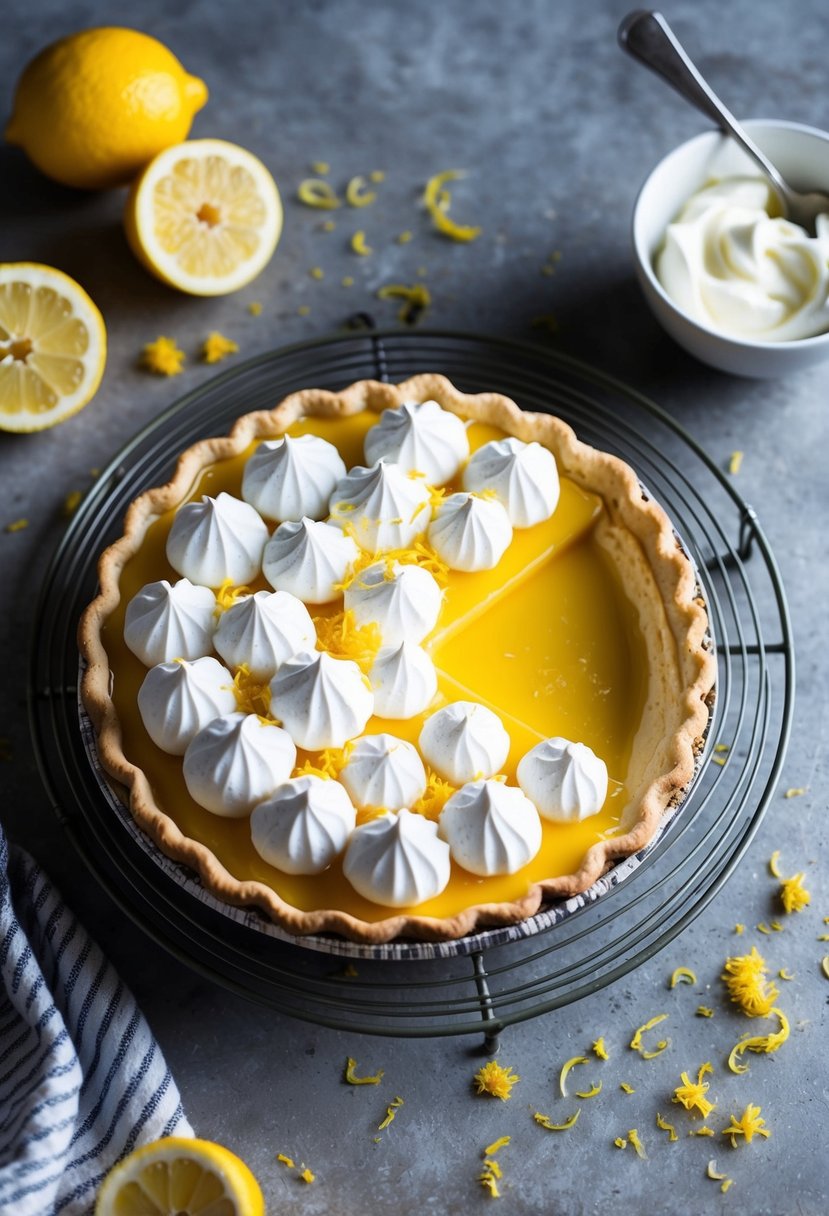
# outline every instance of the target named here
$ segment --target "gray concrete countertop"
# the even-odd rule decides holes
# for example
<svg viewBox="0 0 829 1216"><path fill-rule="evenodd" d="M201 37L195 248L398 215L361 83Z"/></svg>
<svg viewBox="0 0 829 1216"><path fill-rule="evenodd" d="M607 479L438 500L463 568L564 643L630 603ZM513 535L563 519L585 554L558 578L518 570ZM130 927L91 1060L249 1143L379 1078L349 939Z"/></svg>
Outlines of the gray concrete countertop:
<svg viewBox="0 0 829 1216"><path fill-rule="evenodd" d="M77 277L105 313L110 345L106 374L96 400L67 424L33 437L0 435L0 573L7 603L0 625L3 819L9 833L47 867L133 989L160 1041L198 1134L225 1142L247 1160L262 1181L272 1213L466 1213L491 1202L476 1180L483 1146L508 1133L500 1211L525 1214L726 1211L765 1216L826 1211L827 981L819 971L828 914L826 797L827 757L827 370L816 369L785 382L740 381L708 370L675 347L649 315L634 280L627 233L637 187L658 157L705 126L695 113L616 48L615 31L628 6L622 0L375 4L346 0L228 6L211 0L133 5L99 0L9 0L0 45L0 114L8 112L20 67L51 39L91 24L135 24L165 41L211 90L192 133L240 142L264 159L282 190L286 214L283 238L271 265L248 289L223 299L194 300L165 289L135 264L119 226L123 194L79 195L45 181L16 150L0 147L0 260L46 261ZM459 1039L369 1038L302 1024L246 1002L181 967L120 916L69 849L41 791L26 726L26 647L32 601L64 524L61 505L140 428L214 372L196 354L214 328L238 341L241 359L294 341L333 333L358 309L394 325L397 305L374 294L386 282L416 283L420 267L434 299L424 323L549 343L653 397L725 467L733 449L745 451L738 487L759 514L781 566L793 617L800 666L795 727L779 790L743 863L711 905L670 947L624 980L572 1006L506 1030L499 1058L523 1078L507 1104L471 1095L478 1043ZM735 113L829 126L825 66L829 19L817 0L784 6L676 0L666 15ZM750 1074L736 1077L724 1067L729 1048L752 1024L728 1007L718 978L725 958L757 943L776 969L792 969L779 1002L792 1019L792 1038L777 1055L752 1057ZM750 1102L760 1106L773 1135L732 1152L725 1139L688 1138L692 1119L669 1101L681 1073L714 1062L712 1126L719 1130ZM605 1083L572 1131L553 1136L532 1123L531 1111L570 1112L557 1093L558 1068L602 1033L612 1050L610 1062L582 1072ZM296 200L296 186L317 160L329 161L334 185L377 168L386 172L373 207L335 212L333 233ZM454 214L485 229L478 242L456 246L432 232L416 201L427 177L450 166L470 171L455 193ZM787 867L806 870L813 903L772 938L753 928L777 914L766 859L780 847ZM181 376L159 379L136 367L141 347L160 334L173 335L189 357ZM670 1012L671 1049L647 1063L626 1048L633 1029L656 1012ZM383 1085L354 1089L340 1079L349 1054L366 1070L385 1069ZM309 1164L317 1179L308 1187L274 1160L279 1151ZM698 986L667 992L667 979L678 964L695 969ZM646 1145L646 1161L612 1144L634 1126ZM378 1144L376 1127L396 1093L406 1102ZM735 1183L725 1195L705 1174L711 1157ZM348 240L364 228L373 256L357 258ZM677 1124L679 1143L654 1126L657 1111ZM553 314L556 335L532 327L533 319ZM699 1002L715 1009L713 1020L691 1016ZM21 532L2 529L19 517L29 521Z"/></svg>

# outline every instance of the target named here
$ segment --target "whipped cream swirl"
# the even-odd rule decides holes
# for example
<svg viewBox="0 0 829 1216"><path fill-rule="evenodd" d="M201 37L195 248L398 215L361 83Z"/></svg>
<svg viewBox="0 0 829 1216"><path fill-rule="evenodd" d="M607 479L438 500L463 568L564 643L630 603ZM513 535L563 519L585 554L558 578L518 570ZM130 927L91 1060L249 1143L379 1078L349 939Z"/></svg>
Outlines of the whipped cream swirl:
<svg viewBox="0 0 829 1216"><path fill-rule="evenodd" d="M344 858L343 869L345 876L358 893L371 902L392 907L405 907L419 904L440 894L448 883L451 869L449 846L438 837L437 824L416 813L402 808L398 813L389 813L357 827L352 834Z"/></svg>
<svg viewBox="0 0 829 1216"><path fill-rule="evenodd" d="M516 873L536 855L541 845L542 835L541 823L537 809L521 790L496 780L480 780L466 784L448 799L439 817L439 834L450 846L452 858L465 869L479 876L505 875Z"/></svg>
<svg viewBox="0 0 829 1216"><path fill-rule="evenodd" d="M227 818L241 818L249 815L253 808L287 780L296 762L296 748L287 732L274 724L267 723L255 715L236 712L213 720L194 737L184 754L183 775L188 791L195 802L214 814Z"/></svg>
<svg viewBox="0 0 829 1216"><path fill-rule="evenodd" d="M427 719L420 733L419 746L422 755L439 776L457 786L479 779L491 777L501 769L509 753L510 739L501 721L494 712L482 704L466 701L455 701L441 708Z"/></svg>
<svg viewBox="0 0 829 1216"><path fill-rule="evenodd" d="M218 587L227 580L236 585L248 584L260 573L263 550L269 534L266 523L251 505L222 491L216 498L204 496L201 501L185 503L175 515L166 544L167 558L175 570L193 582L209 587Z"/></svg>
<svg viewBox="0 0 829 1216"><path fill-rule="evenodd" d="M299 521L291 521L280 524L264 548L263 571L266 579L275 588L289 592L305 603L314 604L330 602L340 595L340 587L358 556L359 550L353 539L338 528L306 517Z"/></svg>
<svg viewBox="0 0 829 1216"><path fill-rule="evenodd" d="M466 490L480 493L490 490L505 509L513 528L527 528L548 519L554 512L559 500L560 484L555 458L550 450L535 441L527 443L513 436L487 443L474 453L464 471L463 484Z"/></svg>
<svg viewBox="0 0 829 1216"><path fill-rule="evenodd" d="M504 507L497 501L478 497L470 493L458 492L449 496L439 504L428 530L427 540L441 559L452 569L469 572L491 569L498 563L512 540L512 528Z"/></svg>
<svg viewBox="0 0 829 1216"><path fill-rule="evenodd" d="M159 664L149 670L138 692L137 705L145 728L156 746L168 754L182 755L194 736L215 718L234 712L236 704L231 673L213 657L207 656L190 661L176 660Z"/></svg>
<svg viewBox="0 0 829 1216"><path fill-rule="evenodd" d="M460 418L445 410L434 399L421 403L402 403L399 407L384 410L378 422L367 432L364 442L365 459L371 466L382 459L399 465L407 472L420 472L429 484L442 485L454 476L470 452L465 423Z"/></svg>
<svg viewBox="0 0 829 1216"><path fill-rule="evenodd" d="M587 745L552 736L533 747L519 762L516 775L519 785L545 819L557 822L577 822L601 811L607 797L608 787L608 775L605 763Z"/></svg>
<svg viewBox="0 0 829 1216"><path fill-rule="evenodd" d="M194 585L185 577L172 585L165 579L145 585L128 603L125 614L124 639L129 649L148 667L180 658L191 660L209 655L213 647L216 601L214 594L208 587Z"/></svg>
<svg viewBox="0 0 829 1216"><path fill-rule="evenodd" d="M317 520L328 514L328 501L338 481L345 477L346 467L335 446L318 436L307 434L294 438L287 435L281 439L261 443L245 465L242 486L242 497L267 519L278 521L299 520L305 517Z"/></svg>
<svg viewBox="0 0 829 1216"><path fill-rule="evenodd" d="M254 808L251 817L251 837L254 848L265 861L286 873L305 875L318 874L327 869L344 848L356 822L356 811L345 789L338 781L324 779L314 775L303 775L289 780L276 788L271 796Z"/></svg>
<svg viewBox="0 0 829 1216"><path fill-rule="evenodd" d="M368 675L374 694L375 705L374 712L380 717L397 720L412 718L427 708L434 698L437 691L437 676L434 665L428 653L418 645L404 640L399 645L380 647Z"/></svg>
<svg viewBox="0 0 829 1216"><path fill-rule="evenodd" d="M358 808L383 808L393 810L412 807L425 792L427 780L423 763L416 749L411 743L386 733L363 736L354 743L338 777Z"/></svg>
<svg viewBox="0 0 829 1216"><path fill-rule="evenodd" d="M360 668L351 660L337 659L324 652L301 652L284 661L270 683L272 712L280 719L298 747L311 751L341 747L348 741L361 733L373 712L374 697Z"/></svg>
<svg viewBox="0 0 829 1216"><path fill-rule="evenodd" d="M395 645L407 640L418 644L432 631L437 623L443 599L443 593L433 576L419 565L380 561L359 572L345 590L344 609L352 611L358 625L377 623L384 645Z"/></svg>
<svg viewBox="0 0 829 1216"><path fill-rule="evenodd" d="M400 466L381 460L372 467L354 466L337 485L330 499L330 522L348 530L363 549L371 553L410 547L425 530L430 520L430 491L423 479L410 477Z"/></svg>
<svg viewBox="0 0 829 1216"><path fill-rule="evenodd" d="M269 681L284 660L301 650L312 650L316 642L316 631L309 613L303 602L285 590L272 592L260 591L240 599L222 614L214 638L215 649L230 667L245 665L256 679Z"/></svg>

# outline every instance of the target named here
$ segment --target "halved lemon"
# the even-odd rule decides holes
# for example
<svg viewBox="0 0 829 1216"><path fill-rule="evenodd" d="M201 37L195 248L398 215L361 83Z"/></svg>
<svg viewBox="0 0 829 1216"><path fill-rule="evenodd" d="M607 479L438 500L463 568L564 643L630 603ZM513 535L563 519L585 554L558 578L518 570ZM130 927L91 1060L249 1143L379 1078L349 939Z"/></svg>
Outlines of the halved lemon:
<svg viewBox="0 0 829 1216"><path fill-rule="evenodd" d="M168 1137L137 1149L112 1169L99 1189L94 1216L264 1216L265 1206L261 1188L249 1168L228 1149L211 1141L173 1137Z"/></svg>
<svg viewBox="0 0 829 1216"><path fill-rule="evenodd" d="M270 260L281 232L283 213L279 193L271 174L257 157L235 144L215 139L187 141L163 151L152 160L130 191L125 214L126 235L135 254L150 271L167 284L194 295L219 295L236 291L256 277Z"/></svg>
<svg viewBox="0 0 829 1216"><path fill-rule="evenodd" d="M35 263L0 263L0 431L29 432L48 428L76 413L92 398L100 383L106 360L106 329L98 308L79 284L58 269Z"/></svg>

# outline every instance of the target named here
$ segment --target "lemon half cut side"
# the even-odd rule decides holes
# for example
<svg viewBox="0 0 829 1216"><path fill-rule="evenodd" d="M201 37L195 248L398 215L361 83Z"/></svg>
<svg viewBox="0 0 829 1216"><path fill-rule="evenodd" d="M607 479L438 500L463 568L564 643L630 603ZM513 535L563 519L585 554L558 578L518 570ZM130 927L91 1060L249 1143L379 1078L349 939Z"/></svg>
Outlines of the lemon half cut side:
<svg viewBox="0 0 829 1216"><path fill-rule="evenodd" d="M136 1149L110 1171L99 1189L94 1216L265 1216L265 1206L261 1188L247 1165L223 1146L210 1141L177 1137L168 1137Z"/></svg>
<svg viewBox="0 0 829 1216"><path fill-rule="evenodd" d="M76 413L90 400L99 386L106 360L106 332L102 316L95 304L79 284L58 269L34 263L0 263L0 431L31 432L48 428Z"/></svg>
<svg viewBox="0 0 829 1216"><path fill-rule="evenodd" d="M271 174L257 157L235 144L215 139L187 141L160 153L137 180L128 198L125 215L125 228L130 245L141 262L162 281L187 293L204 296L226 294L240 289L258 275L271 258L281 232L283 212L279 193Z"/></svg>

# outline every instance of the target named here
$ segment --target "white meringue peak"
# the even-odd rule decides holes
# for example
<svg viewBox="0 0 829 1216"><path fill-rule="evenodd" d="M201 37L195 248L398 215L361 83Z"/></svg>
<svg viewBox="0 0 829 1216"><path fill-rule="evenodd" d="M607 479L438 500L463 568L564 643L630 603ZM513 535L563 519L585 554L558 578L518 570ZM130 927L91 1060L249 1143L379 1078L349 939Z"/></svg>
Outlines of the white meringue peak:
<svg viewBox="0 0 829 1216"><path fill-rule="evenodd" d="M267 525L252 506L225 492L220 492L216 498L205 496L199 502L189 502L180 507L175 516L167 539L166 552L168 560L175 570L195 583L214 588L228 580L236 586L251 582L260 572L263 551L269 535Z"/></svg>
<svg viewBox="0 0 829 1216"><path fill-rule="evenodd" d="M270 683L273 711L282 722L298 747L311 751L341 747L348 741L361 733L373 712L374 697L359 667L352 660L338 659L324 652L301 652L284 661Z"/></svg>
<svg viewBox="0 0 829 1216"><path fill-rule="evenodd" d="M246 665L254 679L269 680L284 660L301 650L312 650L316 642L316 631L309 613L303 602L287 591L278 590L273 592L261 591L238 600L222 614L213 641L214 648L230 668Z"/></svg>
<svg viewBox="0 0 829 1216"><path fill-rule="evenodd" d="M242 818L288 779L296 761L296 748L285 730L254 715L237 712L215 719L195 735L184 754L183 775L188 791L195 802L214 814L227 818Z"/></svg>
<svg viewBox="0 0 829 1216"><path fill-rule="evenodd" d="M526 528L548 519L553 513L559 500L560 484L555 459L551 451L537 442L526 443L514 436L486 443L473 454L463 473L463 485L466 490L477 492L491 491L505 508L513 528Z"/></svg>
<svg viewBox="0 0 829 1216"><path fill-rule="evenodd" d="M344 608L352 611L358 626L377 623L383 645L395 645L405 641L420 643L436 626L443 600L442 590L430 572L415 564L381 560L360 571L346 588L344 595Z"/></svg>
<svg viewBox="0 0 829 1216"><path fill-rule="evenodd" d="M490 779L467 783L447 800L439 819L439 835L449 844L453 860L465 869L479 876L506 875L515 873L536 856L543 836L538 810L519 788L507 786L504 782Z"/></svg>
<svg viewBox="0 0 829 1216"><path fill-rule="evenodd" d="M544 818L556 822L577 822L601 811L608 794L608 774L605 762L583 743L569 741L560 737L551 737L536 745L519 761L516 774L519 785Z"/></svg>
<svg viewBox="0 0 829 1216"><path fill-rule="evenodd" d="M289 592L305 603L316 604L330 602L340 595L340 587L360 552L353 539L336 527L305 517L299 521L290 521L280 524L265 546L263 561L263 572L268 582L277 589Z"/></svg>
<svg viewBox="0 0 829 1216"><path fill-rule="evenodd" d="M449 847L437 834L437 824L416 813L403 809L371 820L355 829L350 838L344 858L343 869L345 876L358 893L371 902L392 907L405 907L419 904L440 894L448 883L451 869Z"/></svg>
<svg viewBox="0 0 829 1216"><path fill-rule="evenodd" d="M344 848L356 822L356 811L344 787L339 782L308 774L293 778L276 788L269 798L254 808L251 817L251 835L254 848L265 861L286 873L306 875L318 874L327 869Z"/></svg>
<svg viewBox="0 0 829 1216"><path fill-rule="evenodd" d="M356 806L361 809L378 808L393 810L412 807L426 790L427 778L423 763L415 747L410 743L390 734L365 735L353 744L339 778Z"/></svg>
<svg viewBox="0 0 829 1216"><path fill-rule="evenodd" d="M420 472L430 485L442 485L453 477L469 454L469 445L466 427L461 419L443 408L433 399L420 404L405 402L396 408L389 408L383 411L378 422L368 430L364 442L366 464L373 465L382 459L397 464L406 472Z"/></svg>
<svg viewBox="0 0 829 1216"><path fill-rule="evenodd" d="M195 585L185 577L171 585L167 579L147 584L131 599L126 608L124 628L124 640L128 648L148 667L180 658L191 660L209 655L213 648L216 601L214 594L208 587Z"/></svg>
<svg viewBox="0 0 829 1216"><path fill-rule="evenodd" d="M411 477L397 465L381 460L372 467L354 466L336 486L330 500L330 522L348 530L362 548L371 553L410 547L426 529L431 515L429 488L422 478Z"/></svg>
<svg viewBox="0 0 829 1216"><path fill-rule="evenodd" d="M346 474L346 466L334 445L316 435L306 434L295 438L287 435L280 439L262 442L246 463L242 484L242 497L265 518L276 521L299 520L306 516L317 521L328 513L328 501L336 485Z"/></svg>
<svg viewBox="0 0 829 1216"><path fill-rule="evenodd" d="M190 661L176 660L159 664L149 670L138 692L137 703L144 726L154 743L163 751L173 755L182 755L194 736L214 719L236 711L236 700L231 673L215 658L207 656Z"/></svg>
<svg viewBox="0 0 829 1216"><path fill-rule="evenodd" d="M368 673L369 681L373 689L375 702L374 711L379 717L396 720L409 719L424 711L432 701L437 691L437 675L431 658L425 650L411 642L404 640L396 646L385 646L380 648Z"/></svg>
<svg viewBox="0 0 829 1216"><path fill-rule="evenodd" d="M494 712L482 704L466 701L455 701L439 709L427 719L420 733L418 744L422 756L439 776L458 787L468 782L490 777L501 769L509 753L510 739L501 721Z"/></svg>
<svg viewBox="0 0 829 1216"><path fill-rule="evenodd" d="M466 492L458 492L450 495L439 504L428 529L427 540L436 553L451 569L472 572L490 569L497 565L512 540L512 527L504 507L497 500L482 498Z"/></svg>

